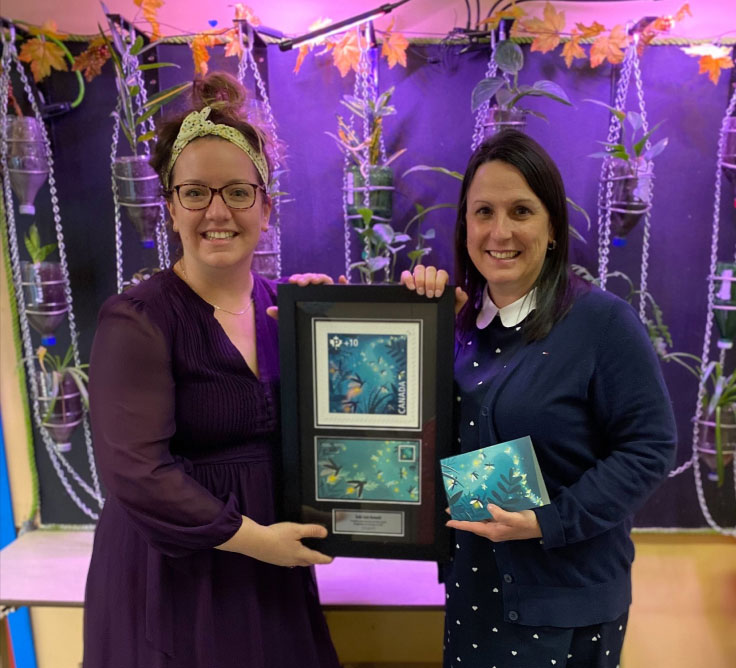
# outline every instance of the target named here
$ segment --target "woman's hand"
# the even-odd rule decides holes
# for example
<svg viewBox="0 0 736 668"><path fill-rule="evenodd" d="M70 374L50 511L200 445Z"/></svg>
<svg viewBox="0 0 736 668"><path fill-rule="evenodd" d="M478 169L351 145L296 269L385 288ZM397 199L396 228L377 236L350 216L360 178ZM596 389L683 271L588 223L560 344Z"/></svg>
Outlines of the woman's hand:
<svg viewBox="0 0 736 668"><path fill-rule="evenodd" d="M320 273L292 274L287 281L292 284L296 284L300 286L325 284L326 285L334 284L334 280L328 275ZM266 314L278 321L278 306L271 306L266 309ZM338 284L347 284L348 282L344 275L340 275L338 279Z"/></svg>
<svg viewBox="0 0 736 668"><path fill-rule="evenodd" d="M243 522L240 528L232 538L216 548L222 550L240 553L258 560L278 566L310 566L316 564L330 564L333 558L311 549L300 543L303 538L324 538L328 535L327 528L317 524L303 524L288 522L282 522L265 526L257 523L247 517L243 517Z"/></svg>
<svg viewBox="0 0 736 668"><path fill-rule="evenodd" d="M311 273L293 274L289 277L288 282L302 286L322 284L334 284L334 280L328 275L320 273ZM345 276L341 275L338 280L338 283L343 284L347 283Z"/></svg>
<svg viewBox="0 0 736 668"><path fill-rule="evenodd" d="M402 272L399 282L411 290L415 290L420 295L426 294L428 298L436 297L440 297L443 293L449 279L448 273L443 269L438 270L433 266L424 267L420 264L415 266L413 273L406 270ZM455 313L458 313L467 301L468 297L466 293L459 287L455 287Z"/></svg>
<svg viewBox="0 0 736 668"><path fill-rule="evenodd" d="M447 527L470 532L495 542L502 542L512 540L521 540L533 538L542 538L542 533L536 515L532 510L525 510L517 512L508 512L493 504L488 504L487 508L493 518L483 521L465 521L451 520L446 523Z"/></svg>

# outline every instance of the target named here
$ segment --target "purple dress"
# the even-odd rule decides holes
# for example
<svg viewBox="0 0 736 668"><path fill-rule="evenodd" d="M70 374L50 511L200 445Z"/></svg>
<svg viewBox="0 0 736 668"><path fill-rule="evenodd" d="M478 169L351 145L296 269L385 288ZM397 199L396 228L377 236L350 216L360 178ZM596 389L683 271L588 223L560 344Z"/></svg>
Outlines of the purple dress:
<svg viewBox="0 0 736 668"><path fill-rule="evenodd" d="M338 662L320 606L311 568L279 568L239 554L213 549L236 533L243 514L264 525L275 522L273 456L279 445L279 376L277 323L265 313L275 301L275 285L255 275L253 291L260 379L255 376L214 317L212 308L169 269L124 293L108 299L101 311L90 362L90 402L95 454L108 496L97 527L86 590L84 630L84 668L282 668L337 668Z"/></svg>

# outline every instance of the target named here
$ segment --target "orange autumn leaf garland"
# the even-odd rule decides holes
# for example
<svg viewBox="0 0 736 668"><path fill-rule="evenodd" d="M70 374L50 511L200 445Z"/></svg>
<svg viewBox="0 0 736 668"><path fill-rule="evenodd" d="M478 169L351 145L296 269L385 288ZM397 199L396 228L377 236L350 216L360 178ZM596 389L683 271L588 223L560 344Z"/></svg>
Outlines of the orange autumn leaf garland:
<svg viewBox="0 0 736 668"><path fill-rule="evenodd" d="M164 5L164 0L134 0L134 4L142 9L144 17L149 23L151 26L151 41L155 41L161 38L160 25L158 21L157 14L158 10Z"/></svg>
<svg viewBox="0 0 736 668"><path fill-rule="evenodd" d="M543 10L544 19L535 18L523 19L519 19L518 22L524 31L536 35L531 46L531 51L539 51L542 53L546 53L554 49L559 45L562 32L565 26L565 12L557 12L549 1L545 6Z"/></svg>
<svg viewBox="0 0 736 668"><path fill-rule="evenodd" d="M352 70L357 72L361 51L367 47L366 39L358 29L351 29L344 33L333 36L326 36L311 43L302 45L299 49L293 73L298 73L307 55L319 44L324 48L315 55L332 54L333 63L344 77ZM404 67L408 64L406 52L410 44L404 35L393 30L395 19L393 19L385 32L381 48L381 56L386 58L390 69L398 64ZM312 32L331 24L331 19L325 18L317 21L310 26L308 32Z"/></svg>
<svg viewBox="0 0 736 668"><path fill-rule="evenodd" d="M478 27L481 28L485 27L490 30L496 30L502 20L516 20L521 18L526 15L526 12L522 9L514 4L511 8L503 10L497 11L487 18L479 22Z"/></svg>
<svg viewBox="0 0 736 668"><path fill-rule="evenodd" d="M590 53L590 63L592 68L598 67L602 62L607 61L612 64L618 64L624 61L625 51L629 43L631 38L627 35L623 26L617 25L611 30L609 34L603 34L596 38L591 46Z"/></svg>
<svg viewBox="0 0 736 668"><path fill-rule="evenodd" d="M565 32L565 15L563 11L557 12L551 3L547 2L543 10L543 18L527 17L526 11L515 5L480 22L478 27L487 26L491 29L496 29L502 19L515 20L511 30L511 36L522 36L527 35L533 37L531 50L546 53L553 50L561 43L563 35L568 38L563 44L561 52L567 67L571 67L574 60L588 58L582 40L593 39L589 55L591 67L596 68L604 62L617 64L622 62L631 39L622 25L616 25L610 31L595 20L589 27L578 22L570 32ZM658 17L643 27L640 33L637 48L640 55L645 47L660 35L667 32L677 23L692 15L689 4L685 3L674 15ZM725 53L718 56L702 55L699 60L699 73L708 73L709 78L713 83L717 83L721 70L734 67L733 59Z"/></svg>
<svg viewBox="0 0 736 668"><path fill-rule="evenodd" d="M325 43L328 38L319 39L307 44L303 44L299 49L293 73L298 73L306 57L315 46ZM320 18L309 26L308 32L313 32L322 28L323 28L332 23L332 20L328 18ZM330 47L326 47L322 54L328 51Z"/></svg>
<svg viewBox="0 0 736 668"><path fill-rule="evenodd" d="M52 69L66 72L68 69L63 48L53 41L62 39L67 36L58 32L55 21L49 20L39 27L32 26L29 30L35 37L25 42L22 46L18 56L21 61L29 63L34 80L38 82L50 75Z"/></svg>
<svg viewBox="0 0 736 668"><path fill-rule="evenodd" d="M338 68L343 78L351 69L357 72L360 59L361 49L364 39L358 32L353 30L346 33L339 42L335 43L332 48L333 62Z"/></svg>
<svg viewBox="0 0 736 668"><path fill-rule="evenodd" d="M101 36L92 40L89 44L88 48L82 53L75 57L72 71L82 71L86 81L89 82L101 73L102 66L110 59L111 55L104 38Z"/></svg>
<svg viewBox="0 0 736 668"><path fill-rule="evenodd" d="M250 7L241 3L237 3L235 6L235 20L243 20L247 22L252 26L256 26L261 25L261 21Z"/></svg>
<svg viewBox="0 0 736 668"><path fill-rule="evenodd" d="M393 32L395 18L392 18L391 23L386 31L381 51L381 55L387 58L389 69L392 69L396 64L400 64L403 68L407 66L407 57L406 52L409 45L408 41L402 34Z"/></svg>
<svg viewBox="0 0 736 668"><path fill-rule="evenodd" d="M199 33L194 36L190 45L194 62L195 74L202 76L206 75L209 68L208 63L210 58L209 47L225 44L224 56L242 58L244 51L244 47L241 34L237 27L228 29L210 30ZM244 21L253 26L261 25L261 21L249 6L238 3L235 6L235 20Z"/></svg>
<svg viewBox="0 0 736 668"><path fill-rule="evenodd" d="M33 75L34 81L38 82L50 75L52 68L63 72L68 70L64 52L58 45L48 40L41 36L28 41L23 44L19 54L19 60L30 63L31 71Z"/></svg>
<svg viewBox="0 0 736 668"><path fill-rule="evenodd" d="M699 60L699 73L703 73L707 72L708 76L712 83L717 84L720 77L721 70L726 69L730 69L734 67L734 63L730 56L723 56L715 58L709 55L704 55Z"/></svg>
<svg viewBox="0 0 736 668"><path fill-rule="evenodd" d="M208 73L208 62L210 58L208 47L213 46L218 43L217 36L210 31L195 35L190 45L193 58L195 75L204 76Z"/></svg>

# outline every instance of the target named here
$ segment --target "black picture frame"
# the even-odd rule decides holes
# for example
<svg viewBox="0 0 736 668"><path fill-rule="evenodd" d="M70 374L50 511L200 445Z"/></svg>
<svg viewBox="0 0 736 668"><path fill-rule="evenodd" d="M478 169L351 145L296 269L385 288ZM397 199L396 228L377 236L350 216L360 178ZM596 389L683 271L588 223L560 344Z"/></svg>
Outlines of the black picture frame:
<svg viewBox="0 0 736 668"><path fill-rule="evenodd" d="M281 520L324 524L330 535L309 545L331 556L343 556L444 561L450 557L450 533L446 526L445 501L439 460L451 454L453 402L454 292L448 288L440 298L429 299L401 286L279 284L278 289L282 424L281 484L276 491Z"/></svg>

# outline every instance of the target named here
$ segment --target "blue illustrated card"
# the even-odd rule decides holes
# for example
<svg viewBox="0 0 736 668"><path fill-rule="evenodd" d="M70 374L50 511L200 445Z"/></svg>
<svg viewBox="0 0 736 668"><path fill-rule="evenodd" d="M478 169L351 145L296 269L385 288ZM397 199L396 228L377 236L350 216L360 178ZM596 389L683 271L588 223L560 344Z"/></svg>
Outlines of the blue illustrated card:
<svg viewBox="0 0 736 668"><path fill-rule="evenodd" d="M492 503L508 511L520 511L549 504L549 498L530 437L520 438L440 460L445 491L447 496L452 519L476 521L490 519L487 504Z"/></svg>

